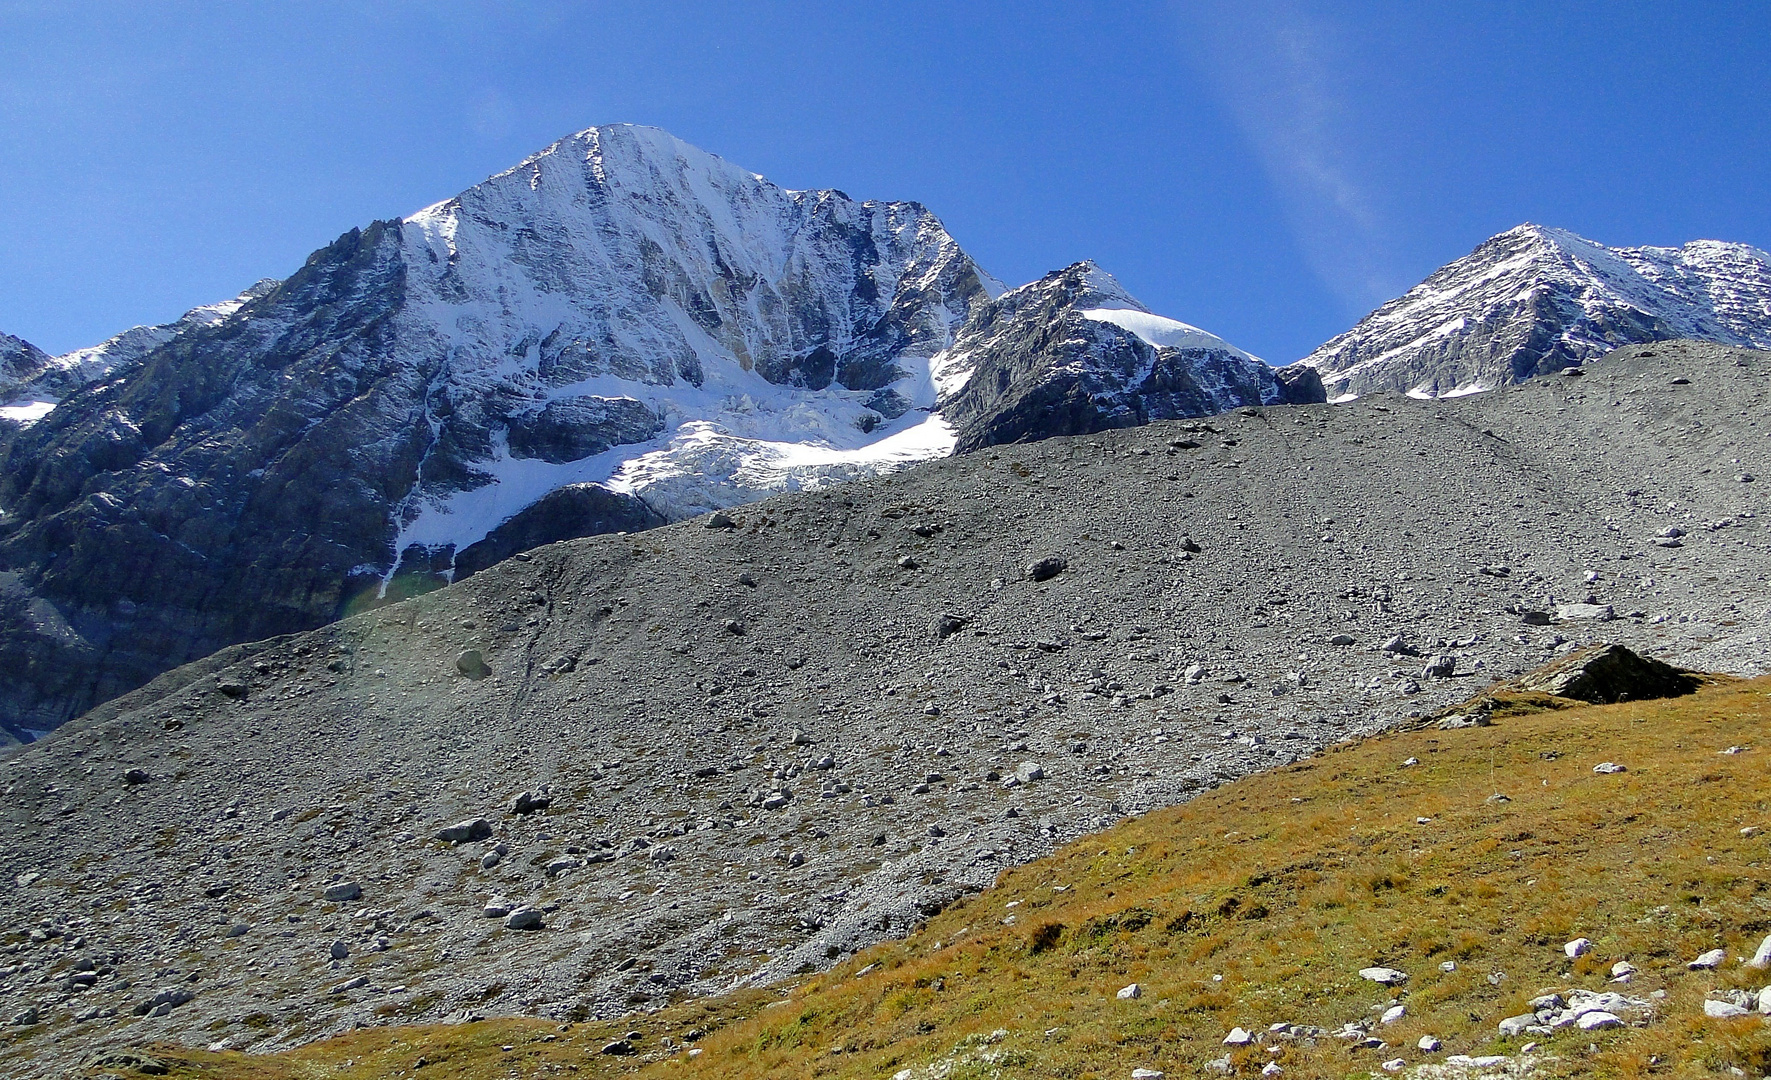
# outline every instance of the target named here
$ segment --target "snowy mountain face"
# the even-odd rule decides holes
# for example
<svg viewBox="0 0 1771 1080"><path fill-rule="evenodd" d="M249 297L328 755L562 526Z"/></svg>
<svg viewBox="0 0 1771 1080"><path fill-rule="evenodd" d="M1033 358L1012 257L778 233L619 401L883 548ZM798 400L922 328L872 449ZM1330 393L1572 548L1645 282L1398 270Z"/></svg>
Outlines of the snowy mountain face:
<svg viewBox="0 0 1771 1080"><path fill-rule="evenodd" d="M1406 294L1387 303L1301 361L1319 371L1332 398L1390 389L1427 397L1476 392L1576 365L1624 344L1684 338L1760 348L1771 347L1771 255L1743 244L1699 240L1680 247L1609 248L1561 230L1525 224L1487 240L1469 255L1444 266Z"/></svg>
<svg viewBox="0 0 1771 1080"><path fill-rule="evenodd" d="M956 428L958 450L1138 425L1154 420L1206 416L1249 405L1324 401L1322 386L1313 368L1276 369L1204 330L1150 313L1108 274L1086 261L1049 275L979 307L959 333L953 347L934 360L933 377L942 390L941 415Z"/></svg>
<svg viewBox="0 0 1771 1080"><path fill-rule="evenodd" d="M19 338L0 333L0 403L0 418L14 423L31 422L44 410L32 408L23 390L41 376L52 362L52 358L32 344Z"/></svg>
<svg viewBox="0 0 1771 1080"><path fill-rule="evenodd" d="M788 191L652 129L610 126L570 136L515 168L410 218L351 231L286 280L168 334L123 335L65 367L92 377L34 423L6 437L0 489L0 727L44 730L173 666L227 644L319 624L360 604L431 586L523 547L589 531L636 529L779 491L871 474L952 451L953 430L929 411L938 396L929 366L975 307L1001 291L918 204L857 202L838 192Z"/></svg>
<svg viewBox="0 0 1771 1080"><path fill-rule="evenodd" d="M246 303L270 292L279 282L266 278L231 300L196 307L172 323L134 327L94 346L51 357L17 339L0 338L24 346L35 358L29 363L13 363L8 346L0 342L0 404L0 419L24 426L37 422L67 395L89 384L119 374L144 359L152 351L187 330L216 324L240 309Z"/></svg>

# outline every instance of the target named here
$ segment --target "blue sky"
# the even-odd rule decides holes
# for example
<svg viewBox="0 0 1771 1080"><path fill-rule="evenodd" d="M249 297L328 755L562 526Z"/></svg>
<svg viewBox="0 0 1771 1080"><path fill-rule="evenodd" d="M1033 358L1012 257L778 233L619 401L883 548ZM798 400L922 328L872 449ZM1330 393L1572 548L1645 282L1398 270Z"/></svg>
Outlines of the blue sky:
<svg viewBox="0 0 1771 1080"><path fill-rule="evenodd" d="M0 3L0 328L59 353L232 294L259 277L288 275L309 253L351 226L408 213L468 186L570 131L617 120L653 124L790 187L837 187L856 197L921 200L989 270L1013 285L1081 258L1094 258L1156 311L1195 323L1275 362L1290 361L1491 234L1530 219L1613 244L1675 244L1701 236L1771 246L1771 8L1767 3L1579 3L1033 2L1016 4L653 2Z"/></svg>

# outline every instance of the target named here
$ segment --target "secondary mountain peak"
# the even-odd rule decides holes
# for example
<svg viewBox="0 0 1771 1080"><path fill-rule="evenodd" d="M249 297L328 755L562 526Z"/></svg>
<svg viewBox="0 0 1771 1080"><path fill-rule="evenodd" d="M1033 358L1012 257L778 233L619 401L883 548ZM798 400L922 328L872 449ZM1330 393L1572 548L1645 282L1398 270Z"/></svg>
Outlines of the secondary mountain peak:
<svg viewBox="0 0 1771 1080"><path fill-rule="evenodd" d="M1341 397L1388 389L1429 397L1476 392L1580 364L1624 344L1684 338L1753 347L1771 346L1771 256L1749 245L1702 239L1677 247L1609 247L1566 230L1527 223L1491 237L1466 256L1441 267L1419 285L1377 309L1351 329L1315 350L1302 362L1320 371L1331 396Z"/></svg>

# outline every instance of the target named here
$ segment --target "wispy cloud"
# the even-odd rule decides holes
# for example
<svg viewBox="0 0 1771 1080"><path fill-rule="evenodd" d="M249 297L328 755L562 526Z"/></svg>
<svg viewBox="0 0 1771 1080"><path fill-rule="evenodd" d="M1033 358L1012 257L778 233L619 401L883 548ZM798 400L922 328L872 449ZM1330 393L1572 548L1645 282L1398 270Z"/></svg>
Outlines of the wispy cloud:
<svg viewBox="0 0 1771 1080"><path fill-rule="evenodd" d="M1379 196L1356 157L1354 135L1360 119L1350 102L1344 73L1355 60L1335 23L1288 0L1239 0L1233 4L1177 4L1187 52L1204 80L1219 96L1258 155L1269 178L1281 196L1296 237L1317 275L1343 301L1361 310L1399 292Z"/></svg>

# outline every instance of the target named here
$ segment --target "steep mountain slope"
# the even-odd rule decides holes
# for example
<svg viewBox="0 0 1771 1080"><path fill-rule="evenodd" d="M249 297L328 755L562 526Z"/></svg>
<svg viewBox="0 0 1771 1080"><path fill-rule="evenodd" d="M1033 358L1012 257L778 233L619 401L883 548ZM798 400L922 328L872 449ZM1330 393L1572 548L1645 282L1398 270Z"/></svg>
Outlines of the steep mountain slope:
<svg viewBox="0 0 1771 1080"><path fill-rule="evenodd" d="M1317 369L1333 398L1388 388L1431 397L1489 389L1582 363L1620 345L1683 338L1760 348L1771 347L1771 255L1744 244L1697 240L1680 248L1609 248L1562 230L1526 224L1495 236L1313 352L1301 362Z"/></svg>
<svg viewBox="0 0 1771 1080"><path fill-rule="evenodd" d="M1569 645L1605 637L1682 666L1756 674L1767 665L1771 553L1760 481L1771 458L1771 354L1700 343L1619 349L1578 379L1557 377L1445 402L1378 394L1345 406L1266 407L960 455L838 489L796 493L632 536L576 539L503 562L442 590L307 633L235 648L171 673L1 761L0 925L12 929L0 1014L41 1020L3 1033L10 1073L46 1074L109 1043L161 1039L267 1048L371 1023L470 1015L615 1016L677 998L830 965L1070 837L1470 695L1495 675L1537 666ZM540 930L517 930L484 913L513 905L539 911Z"/></svg>
<svg viewBox="0 0 1771 1080"><path fill-rule="evenodd" d="M1315 370L1300 366L1277 370L1204 330L1153 314L1096 265L1084 261L979 306L956 337L953 347L934 360L933 378L942 391L940 413L958 432L959 450L1138 425L1153 420L1208 416L1246 405L1322 402L1325 396Z"/></svg>
<svg viewBox="0 0 1771 1080"><path fill-rule="evenodd" d="M33 421L44 410L31 408L28 401L22 399L21 390L39 377L52 362L52 358L32 344L19 338L0 333L0 400L5 403L0 409L0 419L17 423Z"/></svg>
<svg viewBox="0 0 1771 1080"><path fill-rule="evenodd" d="M87 375L166 336L144 356L83 390L6 444L0 553L9 617L0 632L0 727L17 734L48 728L166 668L229 643L316 625L388 592L430 587L450 577L458 554L509 524L467 563L483 566L517 539L545 542L587 527L634 529L777 490L872 474L952 450L952 432L923 410L935 403L926 365L973 306L998 290L920 205L853 201L838 192L789 192L655 130L621 126L583 131L471 190L403 220L351 231L274 289L249 291L233 311L117 339L62 366ZM579 498L543 498L553 489L590 482Z"/></svg>

